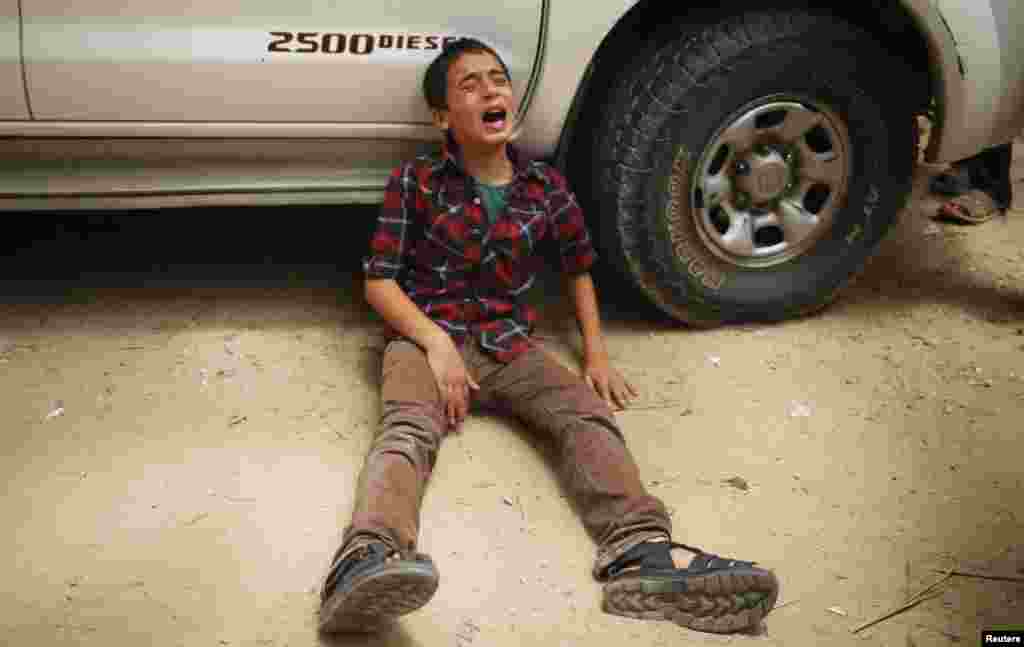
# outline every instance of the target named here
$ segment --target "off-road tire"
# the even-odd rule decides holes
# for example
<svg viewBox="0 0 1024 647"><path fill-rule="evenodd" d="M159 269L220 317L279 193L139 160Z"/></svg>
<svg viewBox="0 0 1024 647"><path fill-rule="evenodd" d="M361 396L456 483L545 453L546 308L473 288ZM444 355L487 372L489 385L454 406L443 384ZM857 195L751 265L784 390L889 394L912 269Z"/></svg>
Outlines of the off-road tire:
<svg viewBox="0 0 1024 647"><path fill-rule="evenodd" d="M912 110L903 90L911 73L905 62L864 31L832 15L780 9L712 19L710 24L679 28L679 33L638 54L623 70L593 122L599 137L587 146L591 165L591 224L607 265L668 316L699 327L744 320L779 320L809 313L826 306L865 264L891 226L911 189L913 129L907 127ZM840 205L829 230L798 256L768 267L746 267L721 259L701 240L693 217L681 219L689 226L670 230L667 214L674 163L679 178L688 175L682 194L687 194L697 160L729 115L754 101L774 95L799 96L827 107L844 122L851 151L845 204ZM689 258L676 253L682 235Z"/></svg>

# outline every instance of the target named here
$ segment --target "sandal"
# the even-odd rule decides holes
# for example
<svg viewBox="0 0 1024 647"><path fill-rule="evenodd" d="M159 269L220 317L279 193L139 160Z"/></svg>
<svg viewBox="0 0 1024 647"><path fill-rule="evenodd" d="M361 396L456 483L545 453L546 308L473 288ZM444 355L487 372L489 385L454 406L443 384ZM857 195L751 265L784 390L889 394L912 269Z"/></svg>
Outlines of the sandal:
<svg viewBox="0 0 1024 647"><path fill-rule="evenodd" d="M386 623L397 617L419 609L430 600L438 588L439 575L429 555L415 554L413 559L389 559L400 553L382 542L376 541L360 546L345 554L339 549L322 587L319 628L322 632L377 631Z"/></svg>
<svg viewBox="0 0 1024 647"><path fill-rule="evenodd" d="M964 224L981 224L986 222L1003 211L988 193L978 190L974 190L964 194L956 196L941 205L936 215L937 218L955 221Z"/></svg>
<svg viewBox="0 0 1024 647"><path fill-rule="evenodd" d="M600 578L609 580L604 589L604 610L609 613L633 618L671 621L681 626L704 632L725 633L756 629L777 602L779 587L777 579L772 571L756 567L755 563L723 558L686 545L672 542L644 542L627 551L601 573ZM697 554L688 568L675 568L669 552L674 548L682 548Z"/></svg>

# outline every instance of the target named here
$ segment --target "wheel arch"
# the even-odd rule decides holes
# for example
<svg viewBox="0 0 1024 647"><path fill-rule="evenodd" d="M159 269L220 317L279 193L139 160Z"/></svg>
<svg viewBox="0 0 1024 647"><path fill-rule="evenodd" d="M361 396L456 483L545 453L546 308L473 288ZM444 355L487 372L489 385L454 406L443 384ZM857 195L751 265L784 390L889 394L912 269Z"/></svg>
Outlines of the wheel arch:
<svg viewBox="0 0 1024 647"><path fill-rule="evenodd" d="M555 150L555 164L569 175L577 184L583 177L573 177L586 165L574 163L573 154L577 149L575 138L577 133L590 131L586 126L596 116L597 109L610 90L612 79L631 62L639 36L646 42L662 42L676 32L674 26L690 18L706 20L710 17L723 17L751 9L782 8L826 9L871 33L889 48L891 52L904 58L914 70L922 70L914 78L909 94L915 111L925 112L934 97L938 117L927 154L929 160L939 160L950 139L944 125L957 122L963 108L957 98L961 90L964 71L948 26L934 4L925 0L871 0L865 3L846 3L809 0L744 0L724 6L713 0L698 0L683 6L653 0L641 0L624 14L606 35L590 60L577 88Z"/></svg>

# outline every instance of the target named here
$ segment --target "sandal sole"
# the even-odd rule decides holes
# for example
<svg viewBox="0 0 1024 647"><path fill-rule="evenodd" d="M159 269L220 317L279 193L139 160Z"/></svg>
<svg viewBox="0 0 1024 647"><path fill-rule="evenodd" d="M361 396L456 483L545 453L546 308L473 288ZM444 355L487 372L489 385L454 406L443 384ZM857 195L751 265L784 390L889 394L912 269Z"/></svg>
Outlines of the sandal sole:
<svg viewBox="0 0 1024 647"><path fill-rule="evenodd" d="M777 579L773 572L760 569L732 569L728 571L688 577L682 582L666 578L643 576L624 576L605 585L604 612L637 619L669 621L690 629L713 633L733 633L757 628L777 602L779 587Z"/></svg>
<svg viewBox="0 0 1024 647"><path fill-rule="evenodd" d="M365 575L352 583L346 588L335 591L321 607L319 629L324 633L347 632L377 632L395 618L412 612L424 606L434 596L439 584L439 576L432 564L401 561L384 565L380 570Z"/></svg>

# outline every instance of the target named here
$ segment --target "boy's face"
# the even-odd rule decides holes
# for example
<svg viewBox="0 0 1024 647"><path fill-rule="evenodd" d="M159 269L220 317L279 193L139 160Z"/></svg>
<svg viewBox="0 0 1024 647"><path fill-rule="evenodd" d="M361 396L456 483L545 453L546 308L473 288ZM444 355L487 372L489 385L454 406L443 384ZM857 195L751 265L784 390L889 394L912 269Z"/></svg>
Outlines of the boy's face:
<svg viewBox="0 0 1024 647"><path fill-rule="evenodd" d="M499 62L492 54L485 52L466 52L459 56L449 68L447 76L447 110L436 111L434 117L436 125L443 129L450 129L456 141L462 146L475 148L499 146L507 142L511 134L516 106L510 81Z"/></svg>

